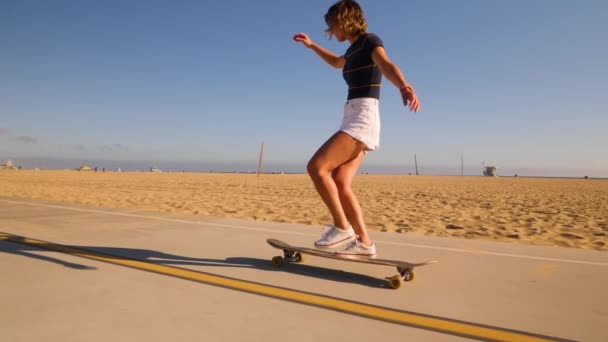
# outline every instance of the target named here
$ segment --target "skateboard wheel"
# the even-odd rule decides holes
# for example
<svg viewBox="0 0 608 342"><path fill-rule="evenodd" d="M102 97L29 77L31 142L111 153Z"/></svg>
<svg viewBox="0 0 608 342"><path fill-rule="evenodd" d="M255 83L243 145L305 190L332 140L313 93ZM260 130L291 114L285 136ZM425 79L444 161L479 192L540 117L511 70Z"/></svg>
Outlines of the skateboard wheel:
<svg viewBox="0 0 608 342"><path fill-rule="evenodd" d="M410 281L414 280L415 276L413 271L407 271L403 276L403 280L406 281Z"/></svg>
<svg viewBox="0 0 608 342"><path fill-rule="evenodd" d="M402 276L396 275L389 278L388 279L388 283L389 287L393 289L397 289L401 287L403 281L401 277Z"/></svg>
<svg viewBox="0 0 608 342"><path fill-rule="evenodd" d="M282 266L284 258L280 256L276 256L274 257L273 257L271 261L272 261L272 266L274 267L278 267Z"/></svg>
<svg viewBox="0 0 608 342"><path fill-rule="evenodd" d="M293 261L297 263L303 262L304 258L302 254L298 252L293 256Z"/></svg>
<svg viewBox="0 0 608 342"><path fill-rule="evenodd" d="M410 281L414 279L414 274L412 269L408 268L398 268L398 272L399 272L401 276L404 281Z"/></svg>

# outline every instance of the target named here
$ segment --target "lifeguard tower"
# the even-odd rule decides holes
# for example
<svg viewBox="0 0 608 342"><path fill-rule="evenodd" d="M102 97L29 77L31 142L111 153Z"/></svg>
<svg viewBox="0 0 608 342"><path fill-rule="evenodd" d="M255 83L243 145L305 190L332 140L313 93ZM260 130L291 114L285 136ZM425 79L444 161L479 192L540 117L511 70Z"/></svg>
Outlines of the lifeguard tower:
<svg viewBox="0 0 608 342"><path fill-rule="evenodd" d="M483 175L485 176L496 177L498 176L497 172L497 168L494 166L485 166L484 168Z"/></svg>

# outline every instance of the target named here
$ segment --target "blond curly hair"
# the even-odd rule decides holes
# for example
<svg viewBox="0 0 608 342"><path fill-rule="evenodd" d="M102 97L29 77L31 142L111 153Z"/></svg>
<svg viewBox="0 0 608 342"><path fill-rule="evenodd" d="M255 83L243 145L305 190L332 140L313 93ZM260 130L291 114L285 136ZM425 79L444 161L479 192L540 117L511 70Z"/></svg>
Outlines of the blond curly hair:
<svg viewBox="0 0 608 342"><path fill-rule="evenodd" d="M353 0L340 0L330 7L324 17L325 21L328 26L325 32L328 34L330 39L332 38L331 28L337 26L347 34L352 36L361 34L367 32L367 24L365 20L363 10L357 2Z"/></svg>

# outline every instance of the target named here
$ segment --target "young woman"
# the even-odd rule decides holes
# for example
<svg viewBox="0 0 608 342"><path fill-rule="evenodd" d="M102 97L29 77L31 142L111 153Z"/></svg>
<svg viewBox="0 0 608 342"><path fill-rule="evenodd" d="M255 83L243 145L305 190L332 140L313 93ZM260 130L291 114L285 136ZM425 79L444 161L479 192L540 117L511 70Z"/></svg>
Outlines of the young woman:
<svg viewBox="0 0 608 342"><path fill-rule="evenodd" d="M336 249L336 253L344 255L360 255L372 257L376 256L376 249L366 229L361 208L351 186L358 169L367 152L376 149L379 145L380 122L379 111L380 83L383 75L400 90L404 105L414 112L418 111L420 104L412 86L406 82L399 68L390 61L384 49L382 41L378 36L367 32L367 26L362 9L355 0L341 0L331 6L325 16L329 38L333 36L340 42L348 41L350 46L344 55L338 56L313 42L305 33L298 33L292 38L312 50L332 67L342 68L344 78L348 86L348 94L342 124L339 130L320 147L308 163L307 170L319 194L330 211L333 218L333 226L315 243L315 247L322 249Z"/></svg>

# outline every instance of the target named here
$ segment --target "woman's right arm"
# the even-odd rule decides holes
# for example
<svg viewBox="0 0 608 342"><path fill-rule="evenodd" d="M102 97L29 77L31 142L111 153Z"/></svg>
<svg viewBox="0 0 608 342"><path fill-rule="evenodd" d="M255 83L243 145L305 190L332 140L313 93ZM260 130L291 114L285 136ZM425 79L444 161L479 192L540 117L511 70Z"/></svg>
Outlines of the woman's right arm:
<svg viewBox="0 0 608 342"><path fill-rule="evenodd" d="M311 49L328 64L336 68L343 68L345 61L344 56L337 56L332 52L323 48L310 40L307 34L301 33L297 33L293 38L296 42L300 42L306 46L306 47Z"/></svg>

